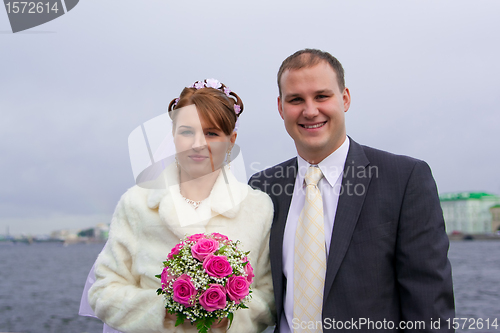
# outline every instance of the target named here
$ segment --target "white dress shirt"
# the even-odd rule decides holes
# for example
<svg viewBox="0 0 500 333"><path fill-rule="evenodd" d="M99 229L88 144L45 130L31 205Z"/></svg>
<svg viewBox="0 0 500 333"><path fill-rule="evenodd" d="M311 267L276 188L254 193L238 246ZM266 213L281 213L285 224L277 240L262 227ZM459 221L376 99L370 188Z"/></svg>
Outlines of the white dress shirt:
<svg viewBox="0 0 500 333"><path fill-rule="evenodd" d="M284 314L281 319L280 329L281 333L288 333L293 332L292 319L293 319L294 283L293 275L294 271L294 252L295 234L299 217L304 206L305 200L305 189L304 178L310 164L298 155L298 171L284 232L283 247L283 272L286 278L286 285L284 297ZM342 145L335 151L318 164L324 176L319 182L318 186L320 190L323 200L324 228L326 251L327 259L328 257L333 227L339 196L341 192L342 180L343 171L349 148L350 140L346 137Z"/></svg>

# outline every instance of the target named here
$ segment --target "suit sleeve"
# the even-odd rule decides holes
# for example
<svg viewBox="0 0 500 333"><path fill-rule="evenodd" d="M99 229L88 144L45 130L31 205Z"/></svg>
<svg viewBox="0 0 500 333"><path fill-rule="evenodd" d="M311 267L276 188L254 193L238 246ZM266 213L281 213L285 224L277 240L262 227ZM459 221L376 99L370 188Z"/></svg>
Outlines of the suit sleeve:
<svg viewBox="0 0 500 333"><path fill-rule="evenodd" d="M399 290L401 309L401 318L405 321L425 321L425 332L453 332L447 329L446 320L454 317L454 300L452 283L451 266L447 256L449 243L444 224L444 220L435 183L428 165L422 161L417 161L412 171L407 183L401 208L396 249L396 271ZM440 319L440 329L431 329L430 320L435 321Z"/></svg>

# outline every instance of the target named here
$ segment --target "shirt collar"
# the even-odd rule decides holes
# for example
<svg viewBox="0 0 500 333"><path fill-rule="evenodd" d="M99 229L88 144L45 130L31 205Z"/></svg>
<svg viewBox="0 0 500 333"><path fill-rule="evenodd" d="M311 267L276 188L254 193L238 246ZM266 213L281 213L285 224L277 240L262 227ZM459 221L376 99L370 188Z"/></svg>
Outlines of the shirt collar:
<svg viewBox="0 0 500 333"><path fill-rule="evenodd" d="M350 144L350 140L346 135L346 138L341 146L324 159L317 165L321 170L326 180L331 187L335 185L338 178L343 172L344 167ZM298 171L297 176L298 184L303 184L306 172L310 165L306 160L299 156L298 156Z"/></svg>

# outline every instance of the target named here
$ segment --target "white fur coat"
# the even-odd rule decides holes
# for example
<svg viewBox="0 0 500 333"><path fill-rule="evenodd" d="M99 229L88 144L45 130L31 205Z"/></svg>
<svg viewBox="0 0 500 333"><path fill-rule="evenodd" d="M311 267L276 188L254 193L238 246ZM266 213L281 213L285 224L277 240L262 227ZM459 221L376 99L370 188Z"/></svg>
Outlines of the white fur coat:
<svg viewBox="0 0 500 333"><path fill-rule="evenodd" d="M272 202L268 196L262 192L251 189L248 185L237 182L231 172L226 169L219 175L210 195L196 210L181 198L178 185L172 184L165 190L152 190L134 186L125 193L118 204L112 220L108 244L98 258L96 264L96 281L89 291L89 302L97 316L110 326L127 333L152 332L198 332L189 322L175 328L174 321L165 318L164 298L155 294L160 285L160 280L154 276L161 273L163 262L172 248L187 234L219 232L226 235L233 240L240 240L242 249L250 252L249 258L254 270L254 276L252 299L249 304L249 309L239 309L234 316L234 320L229 332L259 332L274 324L274 306L269 258L269 235L273 212ZM164 174L167 179L178 179L177 174L174 168L169 167Z"/></svg>

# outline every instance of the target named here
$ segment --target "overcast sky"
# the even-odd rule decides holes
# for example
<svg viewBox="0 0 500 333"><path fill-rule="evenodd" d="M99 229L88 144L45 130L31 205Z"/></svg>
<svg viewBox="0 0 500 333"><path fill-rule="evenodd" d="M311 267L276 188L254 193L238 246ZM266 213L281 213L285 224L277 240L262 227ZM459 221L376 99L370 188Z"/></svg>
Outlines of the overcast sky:
<svg viewBox="0 0 500 333"><path fill-rule="evenodd" d="M466 1L246 1L166 1L82 0L73 10L53 21L21 33L12 34L6 12L0 8L0 166L2 185L0 189L0 235L9 227L11 234L38 234L64 228L75 229L108 222L119 198L134 182L127 146L128 135L142 123L165 112L169 102L185 87L197 80L215 77L239 94L245 105L238 136L248 174L295 156L295 147L285 130L276 108L276 73L282 60L301 48L317 48L330 52L342 62L352 99L351 107L346 116L348 134L359 143L425 160L431 167L440 192L479 191L500 194L499 109L500 47L498 42L500 2L496 0Z"/></svg>

